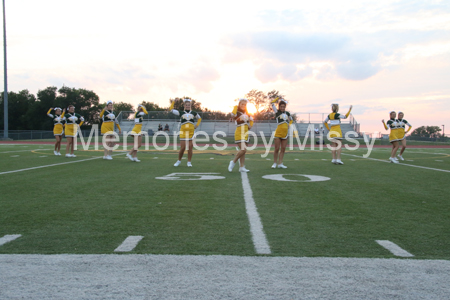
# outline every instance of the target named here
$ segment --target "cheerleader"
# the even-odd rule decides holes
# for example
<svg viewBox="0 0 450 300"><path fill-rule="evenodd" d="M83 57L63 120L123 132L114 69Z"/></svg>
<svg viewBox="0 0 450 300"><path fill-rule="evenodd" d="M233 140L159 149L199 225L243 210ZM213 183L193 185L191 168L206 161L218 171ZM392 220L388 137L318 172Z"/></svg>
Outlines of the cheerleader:
<svg viewBox="0 0 450 300"><path fill-rule="evenodd" d="M338 113L339 109L339 104L332 104L332 113L328 115L324 122L325 127L329 130L331 145L334 149L332 152L332 163L341 165L345 164L341 160L341 155L342 145L340 141L343 137L340 125L342 119L347 119L350 114L352 109L352 105L351 105L347 114L343 115ZM330 126L328 125L328 121L330 122Z"/></svg>
<svg viewBox="0 0 450 300"><path fill-rule="evenodd" d="M193 153L193 143L194 133L195 129L199 126L202 120L200 116L197 112L191 110L191 104L192 100L187 98L183 100L184 106L184 110L181 112L174 109L174 103L176 102L172 101L169 110L174 114L180 117L180 145L181 147L178 155L178 159L174 166L177 167L179 166L184 153L186 148L186 144L188 143L188 159L187 166L192 167L191 161ZM194 125L194 119L197 119L197 123Z"/></svg>
<svg viewBox="0 0 450 300"><path fill-rule="evenodd" d="M78 127L82 125L84 122L84 118L80 115L76 113L75 112L75 108L73 105L69 105L67 113L63 119L65 122L65 136L67 140L66 151L66 157L75 157L77 156L73 154L74 150L74 140L75 138L76 140Z"/></svg>
<svg viewBox="0 0 450 300"><path fill-rule="evenodd" d="M110 149L114 146L115 142L113 141L111 136L114 131L114 125L115 123L119 130L119 134L121 134L121 129L118 121L116 118L116 114L113 110L113 101L107 101L106 106L101 112L100 116L102 119L101 133L106 140L106 146ZM103 159L112 160L112 150L108 150L105 146Z"/></svg>
<svg viewBox="0 0 450 300"><path fill-rule="evenodd" d="M253 126L253 118L248 114L247 109L248 100L241 97L237 106L235 106L231 114L236 123L237 127L235 131L235 143L239 146L239 151L236 155L234 159L229 163L228 171L231 173L237 161L239 160L240 164L239 172L249 172L249 170L245 168L245 156L247 149L247 145L249 141L249 137L248 133L249 129Z"/></svg>
<svg viewBox="0 0 450 300"><path fill-rule="evenodd" d="M391 163L397 163L399 162L397 158L396 157L396 153L399 147L400 133L401 135L400 128L400 124L398 120L394 118L396 118L396 112L391 110L390 115L390 119L385 123L384 119L383 118L382 122L386 130L390 129L389 140L392 145L392 149L390 158L389 159Z"/></svg>
<svg viewBox="0 0 450 300"><path fill-rule="evenodd" d="M61 154L60 152L62 136L64 132L64 126L63 128L64 121L65 109L64 108L62 115L61 112L61 108L58 107L54 108L55 112L55 114L54 115L50 113L53 110L51 107L47 113L48 116L52 118L54 123L53 132L56 140L54 154L58 156L62 155Z"/></svg>
<svg viewBox="0 0 450 300"><path fill-rule="evenodd" d="M280 168L286 169L287 167L283 164L283 160L287 143L289 127L293 122L293 120L289 112L286 111L287 100L278 97L271 101L272 108L276 115L277 127L275 134L275 139L274 162L271 169ZM278 110L275 105L275 104L278 100Z"/></svg>
<svg viewBox="0 0 450 300"><path fill-rule="evenodd" d="M400 127L399 133L399 137L402 145L402 147L398 156L399 159L403 161L404 161L404 158L402 156L402 155L406 148L406 139L405 135L411 130L412 126L412 125L408 123L409 122L402 118L404 118L404 113L402 112L398 112L397 119L399 123ZM408 126L409 126L408 130L405 131L406 124Z"/></svg>
<svg viewBox="0 0 450 300"><path fill-rule="evenodd" d="M130 160L136 162L140 162L140 161L137 157L137 153L138 149L142 146L142 127L143 117L148 114L147 110L146 109L143 105L139 104L138 106L138 110L135 114L135 125L132 130L130 134L134 136L134 142L132 150L128 153L126 155Z"/></svg>

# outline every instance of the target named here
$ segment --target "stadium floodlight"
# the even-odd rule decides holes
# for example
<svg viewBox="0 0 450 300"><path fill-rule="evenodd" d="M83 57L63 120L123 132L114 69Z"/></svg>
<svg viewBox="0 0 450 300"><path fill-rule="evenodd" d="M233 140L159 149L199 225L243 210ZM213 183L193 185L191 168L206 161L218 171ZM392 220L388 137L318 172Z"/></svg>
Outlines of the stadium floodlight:
<svg viewBox="0 0 450 300"><path fill-rule="evenodd" d="M7 62L6 41L6 29L5 8L5 0L3 0L3 35L4 57L4 95L3 99L4 103L4 138L8 140L8 100L7 79Z"/></svg>

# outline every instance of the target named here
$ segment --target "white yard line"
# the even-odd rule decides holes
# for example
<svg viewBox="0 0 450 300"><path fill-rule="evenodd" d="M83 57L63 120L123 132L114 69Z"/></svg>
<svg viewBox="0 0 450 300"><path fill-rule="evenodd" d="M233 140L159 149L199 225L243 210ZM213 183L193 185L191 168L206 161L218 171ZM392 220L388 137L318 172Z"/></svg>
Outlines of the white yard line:
<svg viewBox="0 0 450 300"><path fill-rule="evenodd" d="M386 249L396 256L403 257L413 257L414 255L408 252L400 247L394 243L388 240L376 240L376 241L378 244Z"/></svg>
<svg viewBox="0 0 450 300"><path fill-rule="evenodd" d="M16 234L12 235L6 235L0 238L0 246L1 246L14 240L22 236L21 234Z"/></svg>
<svg viewBox="0 0 450 300"><path fill-rule="evenodd" d="M249 219L250 229L252 236L253 243L257 254L271 254L270 246L269 245L264 232L262 223L253 198L253 195L249 181L247 172L241 172L242 184L244 193L244 197L247 215Z"/></svg>
<svg viewBox="0 0 450 300"><path fill-rule="evenodd" d="M34 167L16 170L3 172L0 172L0 175L8 174L13 173L31 170L43 168L56 166L63 165L67 164L80 162L93 160L102 158L102 156L98 156L100 157L88 158L90 159L77 160L69 161L61 163L47 165ZM120 155L123 153L112 155L113 156ZM71 159L69 158L64 158L67 159Z"/></svg>
<svg viewBox="0 0 450 300"><path fill-rule="evenodd" d="M412 165L403 163L398 163L397 165L407 166L414 167L418 168L431 170L445 172L450 173L450 170L446 170L433 168L421 166L416 165ZM391 163L390 161L386 160L371 158L365 158L361 156L344 153L341 154L344 155L356 157L371 160L383 162L387 163Z"/></svg>
<svg viewBox="0 0 450 300"><path fill-rule="evenodd" d="M122 244L117 247L114 251L115 252L128 252L132 251L143 238L143 236L128 236L122 243Z"/></svg>

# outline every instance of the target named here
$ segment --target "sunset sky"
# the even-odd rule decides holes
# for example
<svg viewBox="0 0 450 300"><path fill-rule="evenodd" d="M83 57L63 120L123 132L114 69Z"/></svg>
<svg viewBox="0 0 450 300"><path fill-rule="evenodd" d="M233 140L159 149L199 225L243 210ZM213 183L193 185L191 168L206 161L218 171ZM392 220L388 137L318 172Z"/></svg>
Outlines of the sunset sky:
<svg viewBox="0 0 450 300"><path fill-rule="evenodd" d="M387 118L390 110L404 110L406 119L414 126L446 124L446 132L450 132L450 1L390 1L386 0L368 1L163 1L38 0L6 0L9 86L10 91L29 90L33 93L48 86L84 88L92 90L100 96L101 102L109 100L130 102L134 105L144 100L167 106L170 98L186 95L197 100L210 109L230 111L235 98L242 97L253 88L266 92L275 89L283 93L290 102L288 109L292 112L329 113L331 103L339 102L344 113L350 104L354 105L353 114L364 132L384 131L380 121Z"/></svg>

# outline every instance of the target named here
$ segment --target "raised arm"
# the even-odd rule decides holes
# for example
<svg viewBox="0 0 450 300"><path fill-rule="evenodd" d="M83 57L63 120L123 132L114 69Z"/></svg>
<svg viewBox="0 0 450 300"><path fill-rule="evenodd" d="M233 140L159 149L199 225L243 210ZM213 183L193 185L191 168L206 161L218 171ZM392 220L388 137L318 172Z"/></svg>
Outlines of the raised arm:
<svg viewBox="0 0 450 300"><path fill-rule="evenodd" d="M382 122L386 131L387 129L388 131L388 127L385 122L383 118Z"/></svg>
<svg viewBox="0 0 450 300"><path fill-rule="evenodd" d="M276 98L271 101L271 106L274 112L277 113L278 110L277 109L275 103L278 101L279 97Z"/></svg>
<svg viewBox="0 0 450 300"><path fill-rule="evenodd" d="M198 119L196 124L195 127L196 128L199 126L202 120L202 119L199 114L196 114L196 118Z"/></svg>
<svg viewBox="0 0 450 300"><path fill-rule="evenodd" d="M345 116L347 117L345 118L348 118L350 114L352 109L352 104L349 109L349 110Z"/></svg>
<svg viewBox="0 0 450 300"><path fill-rule="evenodd" d="M52 118L53 118L53 115L49 112L51 112L53 108L50 108L47 113L48 116Z"/></svg>
<svg viewBox="0 0 450 300"><path fill-rule="evenodd" d="M99 117L102 118L105 112L106 108L107 107L103 108L101 112L100 113Z"/></svg>
<svg viewBox="0 0 450 300"><path fill-rule="evenodd" d="M65 120L64 119L66 109L64 107L63 112L61 116L61 119Z"/></svg>
<svg viewBox="0 0 450 300"><path fill-rule="evenodd" d="M233 107L233 112L232 110L231 114L234 118L237 114L238 106L237 105Z"/></svg>

